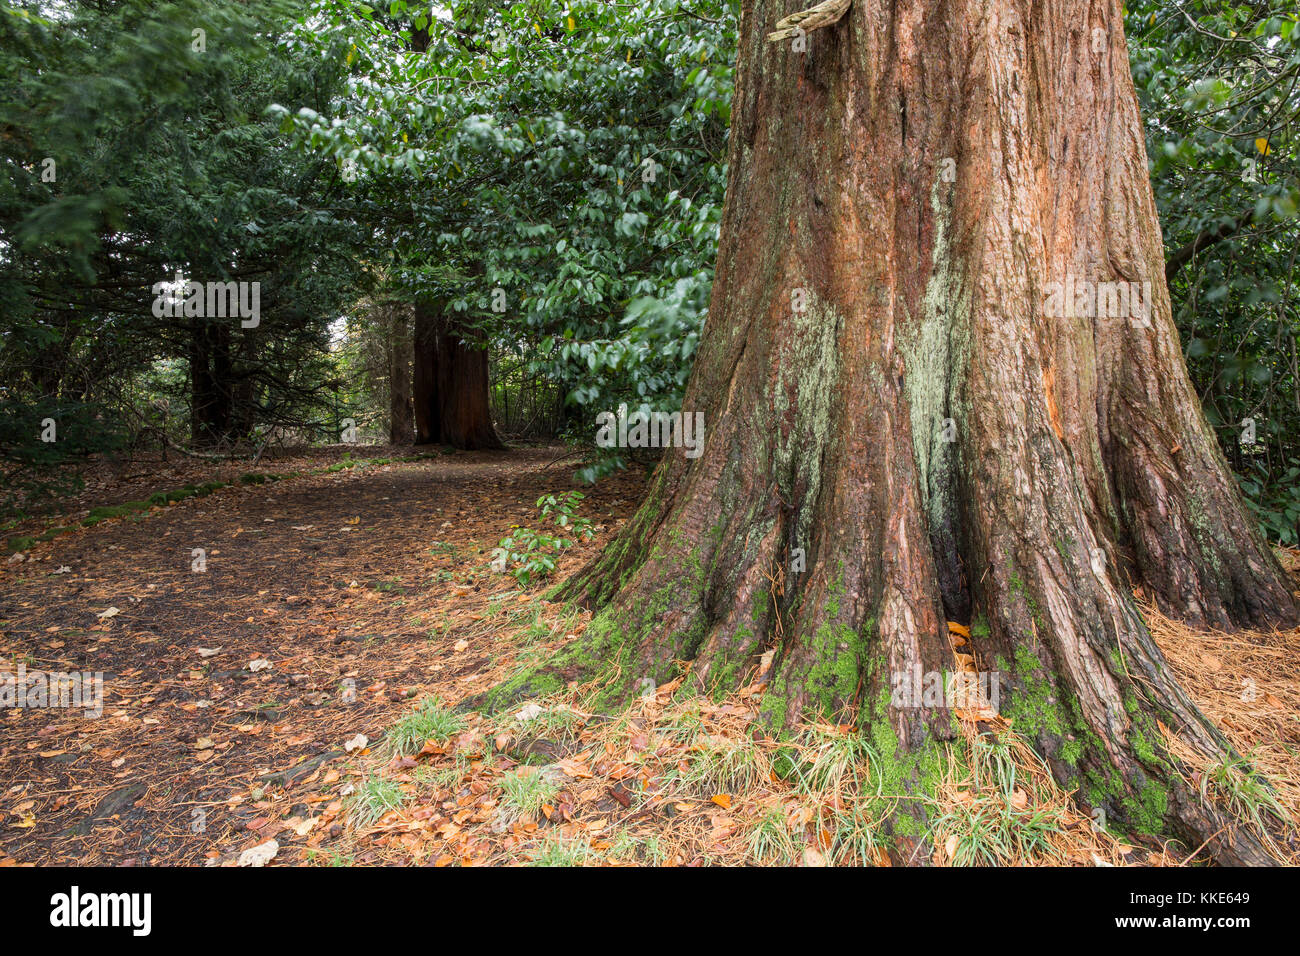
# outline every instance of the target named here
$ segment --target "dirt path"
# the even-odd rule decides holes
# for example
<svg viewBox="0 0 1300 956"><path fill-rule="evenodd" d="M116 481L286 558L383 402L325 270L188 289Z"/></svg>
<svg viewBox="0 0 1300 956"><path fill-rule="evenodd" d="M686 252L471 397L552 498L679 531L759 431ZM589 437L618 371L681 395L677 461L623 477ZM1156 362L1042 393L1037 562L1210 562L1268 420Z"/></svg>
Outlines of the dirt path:
<svg viewBox="0 0 1300 956"><path fill-rule="evenodd" d="M538 599L552 581L521 593L511 577L490 573L488 552L513 524L539 526L534 505L539 494L571 487L566 463L547 467L557 449L460 454L423 462L388 465L229 489L68 534L35 548L28 561L0 566L0 668L103 673L103 715L94 719L75 709L0 709L0 862L108 864L196 863L225 858L258 837L265 819L292 817L295 786L321 777L356 733L375 738L425 692L454 701L493 684L517 648L496 638L500 626L528 615L552 627L551 607ZM579 567L633 509L643 486L639 476L622 475L590 491L580 511L605 528L592 544L575 548L561 563L565 574ZM194 571L195 549L203 549L206 571ZM296 840L291 824L278 839Z"/></svg>

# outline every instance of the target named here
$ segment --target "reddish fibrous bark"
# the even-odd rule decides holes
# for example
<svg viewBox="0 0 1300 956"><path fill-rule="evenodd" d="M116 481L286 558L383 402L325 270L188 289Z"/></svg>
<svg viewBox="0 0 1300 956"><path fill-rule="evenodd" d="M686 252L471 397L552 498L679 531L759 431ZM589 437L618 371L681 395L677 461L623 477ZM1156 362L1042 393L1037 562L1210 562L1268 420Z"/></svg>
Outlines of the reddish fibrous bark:
<svg viewBox="0 0 1300 956"><path fill-rule="evenodd" d="M415 308L413 389L416 444L447 444L465 450L498 449L503 447L492 422L489 391L489 366L487 352L454 327L439 310L425 303L417 303Z"/></svg>
<svg viewBox="0 0 1300 956"><path fill-rule="evenodd" d="M603 556L572 581L566 594L604 608L590 628L599 653L618 657L621 680L672 678L683 661L701 687L731 686L767 660L765 711L784 724L812 710L853 714L864 729L887 727L903 755L954 737L952 715L943 709L894 706L890 676L953 668L945 620L974 621L972 648L983 669L998 671L1014 729L1027 735L1085 806L1100 806L1113 819L1175 835L1226 862L1268 862L1258 836L1237 827L1183 781L1190 769L1165 751L1162 726L1212 762L1228 747L1170 675L1130 596L1138 585L1164 609L1195 624L1226 628L1295 622L1298 611L1289 581L1248 517L1187 379L1165 285L1163 252L1118 4L1006 0L898 3L856 0L839 22L788 42L763 39L792 4L750 0L744 2L726 197L712 305L683 409L704 412L709 436L700 459L670 453L658 470L647 502ZM1048 302L1072 281L1126 284L1147 306L1099 316Z"/></svg>

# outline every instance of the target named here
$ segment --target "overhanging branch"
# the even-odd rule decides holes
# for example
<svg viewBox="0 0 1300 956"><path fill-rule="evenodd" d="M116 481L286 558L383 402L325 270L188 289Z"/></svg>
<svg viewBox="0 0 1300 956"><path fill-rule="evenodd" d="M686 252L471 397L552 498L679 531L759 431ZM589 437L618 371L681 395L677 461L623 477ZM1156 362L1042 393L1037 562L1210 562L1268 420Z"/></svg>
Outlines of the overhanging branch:
<svg viewBox="0 0 1300 956"><path fill-rule="evenodd" d="M1172 280L1182 267L1194 258L1197 253L1232 236L1251 223L1255 217L1254 206L1230 222L1223 223L1211 229L1202 230L1191 242L1174 252L1167 261L1165 270L1167 282Z"/></svg>

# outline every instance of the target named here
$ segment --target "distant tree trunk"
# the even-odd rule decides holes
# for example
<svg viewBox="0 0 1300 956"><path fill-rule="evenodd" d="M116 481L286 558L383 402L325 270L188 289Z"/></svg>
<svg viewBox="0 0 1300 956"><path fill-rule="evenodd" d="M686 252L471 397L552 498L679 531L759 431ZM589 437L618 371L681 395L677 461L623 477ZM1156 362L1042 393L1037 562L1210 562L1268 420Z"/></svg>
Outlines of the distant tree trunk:
<svg viewBox="0 0 1300 956"><path fill-rule="evenodd" d="M492 423L489 386L489 366L487 349L471 340L463 341L460 333L453 329L443 333L439 338L438 392L441 402L441 427L444 441L458 449L498 449L503 447Z"/></svg>
<svg viewBox="0 0 1300 956"><path fill-rule="evenodd" d="M388 329L387 345L389 365L390 397L390 443L397 445L411 443L414 437L414 426L412 404L411 368L412 358L412 341L405 307L389 304L386 308Z"/></svg>
<svg viewBox="0 0 1300 956"><path fill-rule="evenodd" d="M192 443L201 447L214 446L229 438L233 419L233 397L231 382L233 370L228 329L200 319L191 327L189 357L191 394L190 409L190 430Z"/></svg>
<svg viewBox="0 0 1300 956"><path fill-rule="evenodd" d="M229 373L231 377L228 387L231 397L231 436L238 438L251 436L258 423L261 410L258 405L256 382L249 370L255 366L257 361L257 339L253 334L241 337L237 363L233 361Z"/></svg>
<svg viewBox="0 0 1300 956"><path fill-rule="evenodd" d="M415 444L434 444L442 442L440 406L438 394L438 327L440 318L436 309L424 302L417 302L414 308L413 339L413 398L415 437Z"/></svg>
<svg viewBox="0 0 1300 956"><path fill-rule="evenodd" d="M628 694L644 676L666 682L684 661L698 686L722 690L757 676L767 682L762 709L777 724L810 712L852 716L917 792L926 755L955 733L948 708L915 706L890 694L903 674L953 670L946 620L971 623L978 667L1001 675L1003 710L1083 802L1140 831L1174 834L1228 862L1266 862L1260 841L1201 799L1162 740L1162 724L1210 762L1228 747L1171 676L1129 595L1133 584L1188 621L1222 627L1295 622L1298 611L1287 579L1248 516L1187 380L1165 284L1162 246L1118 3L1005 0L854 0L842 20L806 35L809 52L796 52L797 36L769 43L765 35L796 6L787 0L744 0L726 199L712 302L683 410L703 412L708 436L701 457L667 454L641 511L565 592L601 608L578 647L548 666L562 673L591 658L610 661L611 693ZM1060 309L1051 293L1074 277L1146 293L1150 321L1132 321L1129 312ZM899 858L929 858L910 836L897 829ZM902 801L899 814L924 816L921 801Z"/></svg>
<svg viewBox="0 0 1300 956"><path fill-rule="evenodd" d="M42 397L53 399L59 397L75 336L76 323L70 322L55 314L46 312L41 320L51 328L59 328L61 322L64 327L59 340L37 347L30 370L32 379Z"/></svg>
<svg viewBox="0 0 1300 956"><path fill-rule="evenodd" d="M413 386L417 443L444 443L460 449L498 449L503 447L491 419L487 350L469 341L462 341L462 335L438 308L428 303L416 303L415 314Z"/></svg>

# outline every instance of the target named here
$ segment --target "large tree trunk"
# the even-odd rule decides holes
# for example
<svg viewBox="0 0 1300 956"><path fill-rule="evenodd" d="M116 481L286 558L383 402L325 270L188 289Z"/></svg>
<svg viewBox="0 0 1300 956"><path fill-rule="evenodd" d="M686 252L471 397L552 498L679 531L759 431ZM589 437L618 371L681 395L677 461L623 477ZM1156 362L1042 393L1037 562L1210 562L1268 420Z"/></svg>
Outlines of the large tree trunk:
<svg viewBox="0 0 1300 956"><path fill-rule="evenodd" d="M504 448L495 430L491 417L487 351L464 337L439 309L422 301L415 306L413 386L416 444L441 443L468 450Z"/></svg>
<svg viewBox="0 0 1300 956"><path fill-rule="evenodd" d="M973 651L982 669L1000 673L1004 710L1084 803L1139 831L1172 833L1230 863L1267 860L1253 834L1225 829L1224 816L1186 785L1157 728L1160 721L1210 761L1228 746L1173 680L1129 596L1135 584L1182 618L1221 627L1295 621L1298 610L1283 572L1251 524L1187 380L1166 289L1160 236L1118 5L1018 0L854 0L844 18L807 36L808 53L764 37L794 6L787 0L745 0L726 198L712 305L683 409L704 412L708 438L700 458L666 455L643 507L601 558L572 581L567 593L601 607L582 644L552 667L602 659L621 674L611 690L674 678L682 661L702 688L730 688L769 659L763 709L780 724L807 712L854 713L906 788L923 788L928 758L955 730L947 709L895 706L889 688L898 675L953 669L945 620L973 622ZM1063 318L1048 303L1052 286L1070 278L1151 283L1149 325L1116 316ZM896 826L900 857L914 858L917 826Z"/></svg>

